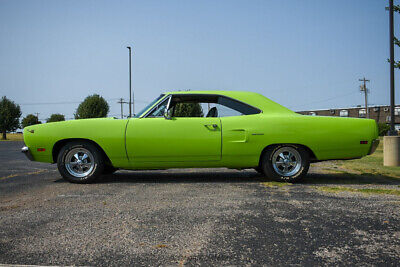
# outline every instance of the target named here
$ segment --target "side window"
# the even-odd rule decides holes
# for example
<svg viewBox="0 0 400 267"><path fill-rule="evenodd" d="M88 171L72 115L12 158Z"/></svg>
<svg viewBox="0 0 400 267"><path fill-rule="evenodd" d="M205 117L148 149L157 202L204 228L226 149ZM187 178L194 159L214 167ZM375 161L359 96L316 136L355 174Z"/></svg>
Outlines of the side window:
<svg viewBox="0 0 400 267"><path fill-rule="evenodd" d="M224 106L225 105L216 104L215 106L218 112L218 117L226 117L237 116L241 116L244 115L240 112L231 108Z"/></svg>
<svg viewBox="0 0 400 267"><path fill-rule="evenodd" d="M261 112L261 111L253 107L241 102L226 97L220 96L218 99L218 103L217 107L219 115L219 117L237 116L257 114Z"/></svg>
<svg viewBox="0 0 400 267"><path fill-rule="evenodd" d="M166 98L166 99L155 107L147 116L147 118L152 118L163 117L165 112L165 110L168 104L169 98Z"/></svg>
<svg viewBox="0 0 400 267"><path fill-rule="evenodd" d="M253 107L239 101L222 96L214 95L193 95L189 94L187 95L174 95L171 100L169 108L173 117L225 117L246 115L257 114L261 112L261 111ZM151 116L156 117L157 113ZM162 112L161 116L164 114Z"/></svg>
<svg viewBox="0 0 400 267"><path fill-rule="evenodd" d="M203 108L201 104L202 103L194 102L181 102L175 104L173 114L174 117L204 117Z"/></svg>

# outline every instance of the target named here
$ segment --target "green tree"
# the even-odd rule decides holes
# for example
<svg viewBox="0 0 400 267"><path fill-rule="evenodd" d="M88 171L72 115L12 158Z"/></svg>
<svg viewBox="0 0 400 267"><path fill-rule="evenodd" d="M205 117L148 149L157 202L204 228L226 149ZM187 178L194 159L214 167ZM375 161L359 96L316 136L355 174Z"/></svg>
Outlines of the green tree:
<svg viewBox="0 0 400 267"><path fill-rule="evenodd" d="M52 122L65 121L65 116L61 114L52 114L46 121L47 123Z"/></svg>
<svg viewBox="0 0 400 267"><path fill-rule="evenodd" d="M18 127L19 129L19 119L21 115L21 113L20 106L11 101L4 96L3 96L0 101L0 129L2 133L2 139L5 140L6 138L6 132L9 131L15 131Z"/></svg>
<svg viewBox="0 0 400 267"><path fill-rule="evenodd" d="M378 126L379 136L383 136L387 134L387 133L390 129L390 125L385 123L378 123Z"/></svg>
<svg viewBox="0 0 400 267"><path fill-rule="evenodd" d="M174 114L175 117L202 117L204 116L201 105L198 103L193 103L187 102L189 103L177 103L175 107Z"/></svg>
<svg viewBox="0 0 400 267"><path fill-rule="evenodd" d="M38 118L38 117L32 114L29 114L22 120L21 124L23 128L33 125L37 124L41 124L41 123Z"/></svg>
<svg viewBox="0 0 400 267"><path fill-rule="evenodd" d="M107 117L107 115L109 111L109 106L106 100L102 97L96 94L95 94L85 98L85 99L78 107L75 114L75 119L96 118Z"/></svg>

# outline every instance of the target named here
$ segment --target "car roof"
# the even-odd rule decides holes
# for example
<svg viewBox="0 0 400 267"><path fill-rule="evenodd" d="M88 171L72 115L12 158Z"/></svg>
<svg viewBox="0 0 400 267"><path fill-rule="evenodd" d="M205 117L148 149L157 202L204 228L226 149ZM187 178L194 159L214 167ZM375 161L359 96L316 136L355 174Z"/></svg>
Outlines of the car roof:
<svg viewBox="0 0 400 267"><path fill-rule="evenodd" d="M266 114L285 113L295 113L288 109L260 94L259 93L243 91L235 91L209 90L207 91L174 91L164 93L166 94L172 94L176 95L189 94L200 94L219 95L229 97L240 101L248 104L257 108L261 110Z"/></svg>

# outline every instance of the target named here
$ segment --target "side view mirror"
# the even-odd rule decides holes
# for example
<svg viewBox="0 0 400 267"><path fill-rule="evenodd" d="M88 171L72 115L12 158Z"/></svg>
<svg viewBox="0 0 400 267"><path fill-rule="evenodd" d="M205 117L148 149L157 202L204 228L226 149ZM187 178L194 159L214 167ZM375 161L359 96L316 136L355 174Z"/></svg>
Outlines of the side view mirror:
<svg viewBox="0 0 400 267"><path fill-rule="evenodd" d="M164 118L168 120L171 120L172 119L171 115L171 111L167 109L166 109L164 113Z"/></svg>

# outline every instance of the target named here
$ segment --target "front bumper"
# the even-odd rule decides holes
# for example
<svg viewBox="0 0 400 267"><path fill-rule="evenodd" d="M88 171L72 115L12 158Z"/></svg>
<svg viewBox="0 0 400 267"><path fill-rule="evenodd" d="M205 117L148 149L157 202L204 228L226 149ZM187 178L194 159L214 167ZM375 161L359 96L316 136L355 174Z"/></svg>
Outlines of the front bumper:
<svg viewBox="0 0 400 267"><path fill-rule="evenodd" d="M31 153L30 152L29 148L26 146L25 146L21 148L21 152L26 155L26 156L29 160L33 161L33 157Z"/></svg>
<svg viewBox="0 0 400 267"><path fill-rule="evenodd" d="M368 155L370 155L374 153L378 146L380 141L379 139L376 139L372 141L372 144L369 152Z"/></svg>

